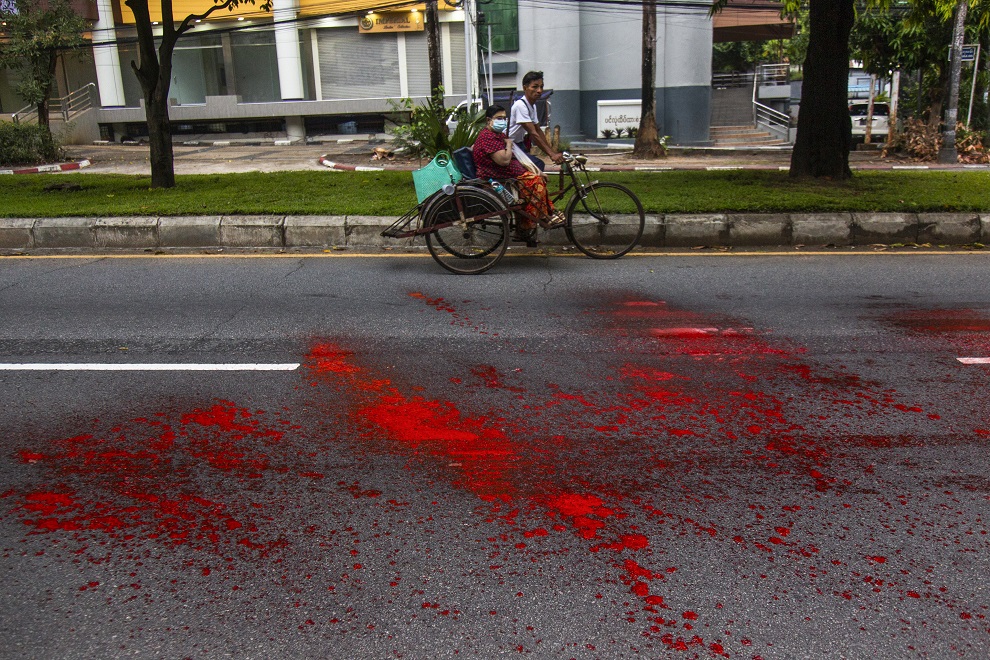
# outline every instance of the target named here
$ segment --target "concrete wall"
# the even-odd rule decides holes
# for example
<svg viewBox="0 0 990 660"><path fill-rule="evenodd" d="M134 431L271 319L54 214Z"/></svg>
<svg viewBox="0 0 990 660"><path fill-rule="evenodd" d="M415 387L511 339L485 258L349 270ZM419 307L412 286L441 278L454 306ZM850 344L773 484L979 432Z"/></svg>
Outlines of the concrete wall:
<svg viewBox="0 0 990 660"><path fill-rule="evenodd" d="M495 63L517 64L516 74L494 76L495 88L521 88L521 77L529 70L544 70L546 86L554 90L552 124L560 125L562 134L567 138L597 136L597 101L603 100L639 99L641 94L642 12L640 7L583 3L568 12L559 5L547 6L539 0L519 0L520 51L494 56ZM662 134L671 135L675 144L704 144L709 138L712 24L707 15L710 2L697 0L696 6L659 7L658 12L658 57L656 81L657 118Z"/></svg>
<svg viewBox="0 0 990 660"><path fill-rule="evenodd" d="M515 74L495 74L493 87L498 88L522 89L521 78L530 70L544 71L545 87L554 91L551 101L551 125L560 125L562 136L571 137L581 134L579 105L580 93L580 68L577 64L581 50L580 16L578 11L564 11L558 6L531 0L520 0L518 5L519 13L519 51L497 55L492 60L497 63L514 64L516 68Z"/></svg>
<svg viewBox="0 0 990 660"><path fill-rule="evenodd" d="M711 67L712 29L707 4L698 1L698 7L659 7L657 17L657 64L656 83L657 122L662 135L670 135L672 144L697 144L708 142L711 107ZM587 137L597 136L597 101L604 100L641 99L642 13L640 8L617 8L610 6L586 5L581 8L581 95L580 120L581 132Z"/></svg>
<svg viewBox="0 0 990 660"><path fill-rule="evenodd" d="M709 129L709 121L711 110L711 86L699 86L695 87L656 88L656 112L658 128L661 135L671 136L670 144L687 145L702 145L710 142ZM580 92L581 132L588 137L601 137L597 134L597 101L639 99L641 91L638 87L634 89L618 89Z"/></svg>
<svg viewBox="0 0 990 660"><path fill-rule="evenodd" d="M50 127L53 133L58 136L63 144L88 144L100 139L100 132L96 117L96 108L91 108L72 117L68 124L52 116Z"/></svg>

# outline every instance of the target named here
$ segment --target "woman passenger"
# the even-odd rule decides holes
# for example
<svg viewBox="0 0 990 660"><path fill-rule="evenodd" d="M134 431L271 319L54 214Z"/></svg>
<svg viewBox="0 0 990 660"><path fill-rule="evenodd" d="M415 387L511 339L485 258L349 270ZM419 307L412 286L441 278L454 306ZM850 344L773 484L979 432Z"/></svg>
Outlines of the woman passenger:
<svg viewBox="0 0 990 660"><path fill-rule="evenodd" d="M554 209L548 195L546 182L543 175L529 171L513 154L513 141L505 135L508 123L505 109L498 105L492 105L486 111L486 125L480 132L473 146L473 155L478 177L485 179L516 179L526 213L539 219L539 224L548 230L565 224L565 214ZM531 240L537 225L527 217L517 219L517 240Z"/></svg>

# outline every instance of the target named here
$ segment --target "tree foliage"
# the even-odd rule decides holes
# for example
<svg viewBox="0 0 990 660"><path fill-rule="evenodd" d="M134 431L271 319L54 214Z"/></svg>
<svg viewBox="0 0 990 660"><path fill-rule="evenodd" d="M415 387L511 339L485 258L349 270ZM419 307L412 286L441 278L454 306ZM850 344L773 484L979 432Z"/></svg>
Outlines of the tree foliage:
<svg viewBox="0 0 990 660"><path fill-rule="evenodd" d="M862 62L867 72L883 76L896 69L911 74L910 78L902 78L901 108L909 114L927 118L930 123L938 127L946 104L951 69L947 54L952 38L952 19L956 3L952 0L884 0L859 4L857 20L850 38L852 57ZM981 41L987 46L986 32L990 25L990 1L971 1L966 30L966 43ZM968 104L971 87L962 85L963 104ZM982 94L978 94L973 103L976 109L983 108ZM985 83L985 73L978 72L978 92ZM985 124L985 114L978 111L975 118L980 125Z"/></svg>
<svg viewBox="0 0 990 660"><path fill-rule="evenodd" d="M0 67L19 73L19 80L14 89L24 101L37 109L38 123L47 130L49 126L48 109L52 91L55 86L55 73L59 55L73 53L80 58L84 51L75 48L84 44L83 34L88 28L86 22L73 11L68 0L17 0L12 4L14 11L0 11L0 17L6 25L6 36L0 42Z"/></svg>

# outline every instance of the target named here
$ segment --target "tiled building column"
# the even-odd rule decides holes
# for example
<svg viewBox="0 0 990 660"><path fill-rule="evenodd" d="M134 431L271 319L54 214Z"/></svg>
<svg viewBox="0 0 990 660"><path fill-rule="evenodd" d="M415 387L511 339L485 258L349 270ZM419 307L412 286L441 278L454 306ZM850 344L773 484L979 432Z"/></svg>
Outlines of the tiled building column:
<svg viewBox="0 0 990 660"><path fill-rule="evenodd" d="M101 105L105 107L122 107L126 106L119 55L116 43L116 34L111 0L97 0L99 18L93 29L93 40L95 44L108 44L94 46L93 51Z"/></svg>
<svg viewBox="0 0 990 660"><path fill-rule="evenodd" d="M294 21L298 15L298 0L274 0L273 7L273 13L275 24L276 50L277 55L281 100L300 100L305 98L305 92L303 80L302 63L298 29Z"/></svg>

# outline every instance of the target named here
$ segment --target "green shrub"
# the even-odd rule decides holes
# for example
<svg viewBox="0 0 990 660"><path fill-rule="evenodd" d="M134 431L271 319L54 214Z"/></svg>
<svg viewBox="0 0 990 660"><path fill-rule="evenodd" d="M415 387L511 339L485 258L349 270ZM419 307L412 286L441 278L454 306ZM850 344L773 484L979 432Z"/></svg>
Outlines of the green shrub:
<svg viewBox="0 0 990 660"><path fill-rule="evenodd" d="M0 165L31 165L59 160L63 155L61 146L46 128L35 124L20 124L0 122Z"/></svg>
<svg viewBox="0 0 990 660"><path fill-rule="evenodd" d="M445 108L441 95L428 100L425 104L417 106L408 98L399 102L389 99L389 103L397 114L409 113L409 123L396 126L388 131L394 136L396 147L411 154L431 158L439 151L446 151L452 153L459 148L472 145L487 121L482 110L469 111L462 109L456 112L457 125L452 133L445 122L452 109Z"/></svg>

